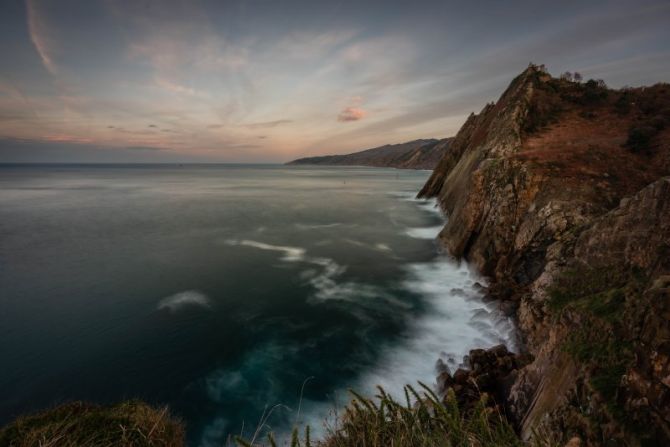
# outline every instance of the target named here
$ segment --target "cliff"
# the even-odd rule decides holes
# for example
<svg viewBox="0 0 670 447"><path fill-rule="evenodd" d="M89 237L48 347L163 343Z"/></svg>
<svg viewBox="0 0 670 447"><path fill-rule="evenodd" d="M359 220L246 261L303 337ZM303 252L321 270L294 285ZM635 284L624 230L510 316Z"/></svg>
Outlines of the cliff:
<svg viewBox="0 0 670 447"><path fill-rule="evenodd" d="M449 218L439 238L454 256L467 258L491 279L490 293L506 312L517 317L525 344L534 361L516 372L504 398L507 415L517 424L524 439L543 432L563 444L575 435L591 445L670 445L670 225L670 88L666 83L639 89L611 90L601 81L576 82L553 78L540 67L531 66L512 81L500 99L466 121L419 195L437 198Z"/></svg>
<svg viewBox="0 0 670 447"><path fill-rule="evenodd" d="M421 139L399 144L386 145L345 155L333 155L303 158L289 162L288 165L324 165L357 166L388 167L407 169L427 169L432 170L447 152L451 138L441 140L429 139Z"/></svg>

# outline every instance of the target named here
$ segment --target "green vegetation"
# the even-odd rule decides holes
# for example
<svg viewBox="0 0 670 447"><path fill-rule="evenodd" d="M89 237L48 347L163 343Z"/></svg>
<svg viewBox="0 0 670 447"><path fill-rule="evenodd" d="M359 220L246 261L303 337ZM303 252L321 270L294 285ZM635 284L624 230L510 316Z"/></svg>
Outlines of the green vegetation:
<svg viewBox="0 0 670 447"><path fill-rule="evenodd" d="M604 81L591 79L581 84L581 76L577 73L573 74L568 72L564 73L560 78L552 78L545 72L541 70L535 73L535 82L536 90L527 106L527 113L522 128L524 132L531 134L557 121L561 114L575 105L584 106L596 106L606 101L610 92ZM589 119L596 116L591 110L582 110L581 114Z"/></svg>
<svg viewBox="0 0 670 447"><path fill-rule="evenodd" d="M623 410L616 400L622 377L634 360L634 340L627 327L627 302L637 302L648 283L648 279L639 272L608 267L602 268L583 268L568 269L555 282L549 291L550 298L549 307L557 316L569 311L579 322L576 327L572 327L563 348L588 371L589 385L602 396L611 415L624 425L629 425L625 419Z"/></svg>
<svg viewBox="0 0 670 447"><path fill-rule="evenodd" d="M632 344L614 336L606 327L596 324L584 326L569 336L564 346L564 350L570 354L577 360L584 364L592 366L590 378L590 385L603 396L610 406L610 410L617 410L615 403L616 394L621 378L625 372L627 367L633 359Z"/></svg>
<svg viewBox="0 0 670 447"><path fill-rule="evenodd" d="M51 446L67 447L84 446L123 446L130 447L159 446L168 447L185 445L184 430L182 423L170 416L167 408L156 409L138 401L129 401L110 407L104 407L78 402L69 403L37 414L20 417L0 430L0 445L16 447Z"/></svg>
<svg viewBox="0 0 670 447"><path fill-rule="evenodd" d="M308 429L302 440L296 429L293 433L291 447L357 447L361 446L372 447L402 446L407 447L455 446L499 447L524 445L502 415L486 405L486 396L470 411L466 415L460 411L453 392L449 391L444 403L425 385L420 383L422 390L418 393L411 385L405 388L405 403L397 402L380 387L379 392L375 399L366 398L352 392L354 398L335 428L331 429L325 440L311 443ZM250 447L252 443L238 438L238 446ZM270 433L267 443L272 446L278 445Z"/></svg>
<svg viewBox="0 0 670 447"><path fill-rule="evenodd" d="M427 385L420 383L421 392L410 386L405 387L405 403L398 402L379 387L379 393L373 400L352 392L354 398L334 427L329 432L324 440L312 441L308 425L302 434L294 429L289 446L294 447L383 447L392 446L415 447L520 447L524 445L506 419L487 403L487 396L483 394L478 404L466 412L461 412L451 388L443 403ZM0 446L24 447L43 446L73 447L77 446L174 447L185 445L184 425L170 415L167 408L155 409L139 401L128 401L108 408L79 402L70 403L32 415L20 417L0 430ZM247 447L266 445L273 447L279 445L270 432L264 442L250 441L238 437L235 441L238 446Z"/></svg>
<svg viewBox="0 0 670 447"><path fill-rule="evenodd" d="M585 310L589 310L595 315L614 317L623 301L623 296L620 289L628 282L628 276L619 270L611 268L577 268L567 270L557 279L549 290L549 308L555 312L561 311L569 305L573 305Z"/></svg>
<svg viewBox="0 0 670 447"><path fill-rule="evenodd" d="M666 84L658 84L651 87L632 90L626 90L620 93L620 97L615 104L617 110L621 115L622 111L628 112L634 106L637 112L636 120L630 128L628 138L624 145L632 152L650 154L654 148L653 141L655 136L664 129L670 122L670 86Z"/></svg>

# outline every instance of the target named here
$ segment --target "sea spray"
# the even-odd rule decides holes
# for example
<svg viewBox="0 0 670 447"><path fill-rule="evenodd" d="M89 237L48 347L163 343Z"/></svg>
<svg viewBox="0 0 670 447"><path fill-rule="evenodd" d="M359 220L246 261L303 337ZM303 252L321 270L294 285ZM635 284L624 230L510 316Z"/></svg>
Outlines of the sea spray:
<svg viewBox="0 0 670 447"><path fill-rule="evenodd" d="M500 313L497 307L485 302L483 289L487 282L464 261L458 261L446 255L438 255L432 262L407 264L402 286L413 293L419 294L425 306L424 311L410 322L400 341L385 345L383 339L378 342L384 347L381 356L375 366L361 373L360 377L351 384L350 388L367 395L375 395L377 386L381 386L390 394L402 400L404 386L418 381L435 385L436 377L445 367L454 370L459 367L465 367L464 358L472 348L485 348L504 343L512 352L516 349L514 324L511 320ZM351 397L345 388L331 393L331 402L327 403L310 401L303 404L306 413L300 422L311 427L315 436L323 436L328 430L337 426L338 409L346 405ZM418 200L403 194L400 199L415 202L420 209L444 219L434 200ZM425 228L413 228L405 231L412 237L435 239L443 226L432 226Z"/></svg>

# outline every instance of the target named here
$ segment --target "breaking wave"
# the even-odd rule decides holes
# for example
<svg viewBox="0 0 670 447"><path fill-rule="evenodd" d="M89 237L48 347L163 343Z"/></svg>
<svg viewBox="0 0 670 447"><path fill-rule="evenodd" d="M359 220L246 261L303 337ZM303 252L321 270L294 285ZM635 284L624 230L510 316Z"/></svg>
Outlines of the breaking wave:
<svg viewBox="0 0 670 447"><path fill-rule="evenodd" d="M459 262L445 255L437 255L433 261L406 264L395 289L342 279L346 268L329 258L308 255L307 250L297 247L274 245L252 240L228 241L231 244L278 252L282 261L302 263L308 267L299 272L300 279L314 288L308 303L316 305L326 300L337 300L354 303L346 308L351 314L364 321L377 310L404 313L410 320L402 334L393 341L367 339L365 343L377 344L381 349L378 359L373 366L361 372L356 379L330 394L331 402L302 400L302 414L296 414L294 404L292 409L282 406L296 424L309 424L316 439L325 434L324 423L333 425L333 414L349 401L348 387L368 395L374 394L376 385L381 385L389 393L403 399L403 386L421 381L434 386L439 373L447 368L453 372L456 368L465 367L465 357L471 349L486 348L503 343L512 351L517 350L514 323L502 314L495 305L485 301L486 280L464 262ZM276 384L258 388L255 384L257 371L264 371L262 380L271 380L282 360L294 347L271 344L256 347L237 368L215 371L207 379L207 393L214 402L223 402L226 396L242 393L245 399L252 399L258 406L271 405L280 399ZM409 236L424 239L435 239L443 226L432 223L428 227L410 228L405 231ZM424 201L400 195L401 200L413 201L420 209L438 214L443 222L444 218L434 201ZM202 445L208 445L207 434L211 432L214 440L226 422L218 418L206 429ZM399 297L407 294L418 297L422 309L420 313L404 312L414 304ZM378 251L390 251L392 247L382 244L369 245ZM276 426L276 434L289 435L290 427ZM355 245L359 241L345 240Z"/></svg>
<svg viewBox="0 0 670 447"><path fill-rule="evenodd" d="M512 351L517 350L515 328L511 319L503 315L495 305L486 303L484 299L486 280L464 262L459 262L447 256L442 255L430 262L408 264L402 286L408 291L421 297L426 308L419 316L409 323L409 327L399 342L384 347L379 360L373 368L363 372L350 388L371 396L376 392L376 386L381 385L389 393L402 400L404 386L421 381L435 387L438 374L447 368L453 373L457 367L465 367L465 357L471 349L491 347L503 343ZM316 436L324 435L323 420L333 426L333 403L308 402L303 406L308 410L301 422L310 425ZM409 230L413 237L432 239L437 237L442 225ZM423 209L437 212L444 218L434 201L424 201L402 196L402 200L411 200ZM345 405L349 398L346 389L336 391L337 405Z"/></svg>
<svg viewBox="0 0 670 447"><path fill-rule="evenodd" d="M422 228L410 228L406 230L406 234L411 237L419 239L435 239L442 228L442 225L438 225L438 226Z"/></svg>

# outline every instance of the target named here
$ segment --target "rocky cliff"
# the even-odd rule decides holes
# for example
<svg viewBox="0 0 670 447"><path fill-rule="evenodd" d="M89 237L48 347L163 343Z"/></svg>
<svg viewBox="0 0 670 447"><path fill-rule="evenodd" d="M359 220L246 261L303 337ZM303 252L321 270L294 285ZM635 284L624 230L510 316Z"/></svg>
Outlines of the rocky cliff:
<svg viewBox="0 0 670 447"><path fill-rule="evenodd" d="M506 412L526 440L539 432L562 444L576 436L589 445L670 445L670 275L670 170L670 87L666 83L639 89L611 90L601 81L576 82L552 78L542 67L531 66L511 82L499 100L468 118L419 195L423 197L437 197L449 220L439 237L454 256L467 258L491 279L490 293L508 313L516 315L525 344L534 361L515 372L504 396Z"/></svg>
<svg viewBox="0 0 670 447"><path fill-rule="evenodd" d="M447 152L452 138L447 138L442 140L428 139L421 139L399 144L392 144L344 155L333 155L303 158L289 162L288 165L324 165L357 166L390 167L405 169L427 169L432 170Z"/></svg>

